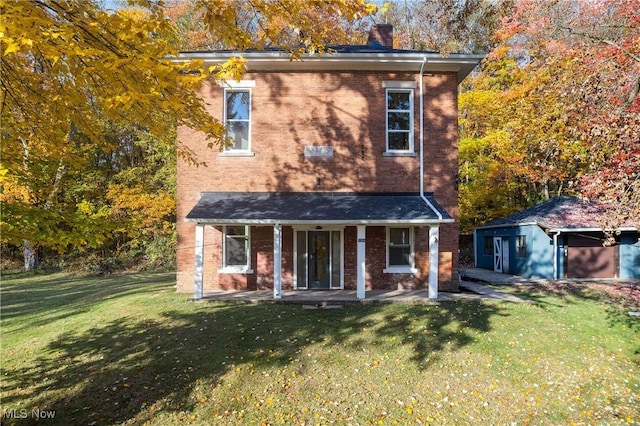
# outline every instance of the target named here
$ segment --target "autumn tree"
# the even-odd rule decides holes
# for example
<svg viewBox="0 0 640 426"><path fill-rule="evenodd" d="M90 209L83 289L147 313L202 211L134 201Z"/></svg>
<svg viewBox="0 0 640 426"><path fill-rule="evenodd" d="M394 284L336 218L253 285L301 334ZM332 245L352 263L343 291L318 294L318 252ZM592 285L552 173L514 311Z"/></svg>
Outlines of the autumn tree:
<svg viewBox="0 0 640 426"><path fill-rule="evenodd" d="M377 11L377 6L345 1L285 1L281 2L265 1L234 1L214 2L198 0L169 0L165 6L165 12L176 30L173 41L178 50L193 50L197 51L221 49L262 49L270 47L283 48L298 54L304 51L312 52L323 51L326 45L335 44L363 44L366 40L366 30L371 22L364 18Z"/></svg>
<svg viewBox="0 0 640 426"><path fill-rule="evenodd" d="M461 212L470 227L502 215L495 204L507 210L515 211L558 194L579 194L608 204L613 214L603 226L614 229L624 223L639 223L639 195L640 129L637 92L640 73L638 15L639 0L543 2L521 0L516 3L512 13L505 17L496 35L497 46L484 61L481 75L465 83L469 91L461 95ZM477 185L490 185L485 192L498 195L493 201L474 196ZM508 191L513 197L507 204L499 197ZM482 216L473 217L478 210Z"/></svg>
<svg viewBox="0 0 640 426"><path fill-rule="evenodd" d="M87 175L92 151L113 152L113 145L105 135L111 127L133 129L158 144L175 148L175 129L179 124L207 134L212 148L222 146L224 135L223 125L207 113L195 90L204 78L220 79L238 78L244 70L242 58L232 58L229 63L204 70L200 62L174 62L177 51L174 45L176 30L167 17L162 3L143 0L129 2L132 7L106 11L97 0L78 2L70 0L19 2L2 0L0 4L0 46L2 146L2 162L0 168L2 212L1 230L3 242L54 248L62 252L70 247L102 244L115 232L105 219L105 211L90 199L67 197L71 181ZM351 22L373 12L377 8L362 1L240 1L196 2L194 9L213 38L235 49L259 48L274 43L283 44L294 58L305 51L320 52L324 50L324 37L331 31L315 18L337 15ZM112 193L111 201L117 205L125 199L124 187ZM241 16L250 16L243 28ZM189 156L179 145L178 154ZM129 204L137 197L132 193Z"/></svg>
<svg viewBox="0 0 640 426"><path fill-rule="evenodd" d="M429 50L445 53L483 53L489 51L493 42L492 34L498 27L501 16L508 12L513 1L507 0L486 1L482 0L451 0L429 1L391 0L388 4L388 11L384 17L385 21L393 25L396 35L394 42L397 48L415 50Z"/></svg>
<svg viewBox="0 0 640 426"><path fill-rule="evenodd" d="M543 91L560 99L566 115L566 125L572 138L582 144L589 152L589 169L580 176L579 186L583 196L596 199L608 206L611 214L607 219L606 228L616 228L624 224L640 225L640 113L640 27L640 0L601 0L557 2L541 2L521 0L516 5L512 16L504 22L498 36L501 43L510 47L514 54L526 59L522 65L541 70L546 69L562 70L553 84L546 86Z"/></svg>

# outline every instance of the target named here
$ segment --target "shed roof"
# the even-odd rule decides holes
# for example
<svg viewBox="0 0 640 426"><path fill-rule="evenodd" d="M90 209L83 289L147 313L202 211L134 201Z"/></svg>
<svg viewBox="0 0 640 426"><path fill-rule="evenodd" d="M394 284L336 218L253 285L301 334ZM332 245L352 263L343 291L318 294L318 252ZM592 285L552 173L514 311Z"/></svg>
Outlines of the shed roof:
<svg viewBox="0 0 640 426"><path fill-rule="evenodd" d="M565 196L559 196L525 210L515 213L504 218L495 220L477 228L478 229L514 226L535 223L543 227L550 229L587 229L602 230L602 217L606 210L603 206L595 202L585 202L575 197Z"/></svg>

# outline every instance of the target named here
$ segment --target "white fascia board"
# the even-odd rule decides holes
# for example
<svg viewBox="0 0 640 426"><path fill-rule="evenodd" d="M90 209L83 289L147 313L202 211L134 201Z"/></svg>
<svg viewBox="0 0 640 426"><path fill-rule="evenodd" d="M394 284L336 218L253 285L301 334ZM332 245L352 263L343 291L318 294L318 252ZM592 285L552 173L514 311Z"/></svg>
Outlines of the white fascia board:
<svg viewBox="0 0 640 426"><path fill-rule="evenodd" d="M276 224L287 225L341 225L345 226L368 225L373 226L396 225L406 224L411 225L431 225L447 223L454 223L455 219L446 219L438 220L434 219L426 220L417 219L411 220L358 220L354 221L334 220L273 220L269 219L231 220L199 219L188 219L187 217L186 222L194 222L198 224L223 225L235 224L254 225L272 225Z"/></svg>
<svg viewBox="0 0 640 426"><path fill-rule="evenodd" d="M475 230L485 230L501 228L510 228L535 225L540 226L540 224L536 222L525 222L527 223L504 224L500 225L480 226L475 228Z"/></svg>
<svg viewBox="0 0 640 426"><path fill-rule="evenodd" d="M548 232L559 233L585 232L604 232L603 228L599 227L586 227L582 228L550 228ZM623 227L616 229L608 229L605 231L611 232L620 231L625 232L632 231L638 231L638 229L634 227Z"/></svg>
<svg viewBox="0 0 640 426"><path fill-rule="evenodd" d="M277 71L314 70L319 71L328 70L360 70L419 71L421 66L425 63L424 72L458 72L458 80L462 81L484 57L483 55L465 54L452 54L446 57L436 53L423 52L397 53L393 52L369 53L326 53L322 55L302 55L299 60L292 60L289 54L285 52L263 52L187 52L181 53L172 61L179 62L185 62L191 60L201 60L210 65L221 64L233 57L242 57L246 60L247 71Z"/></svg>

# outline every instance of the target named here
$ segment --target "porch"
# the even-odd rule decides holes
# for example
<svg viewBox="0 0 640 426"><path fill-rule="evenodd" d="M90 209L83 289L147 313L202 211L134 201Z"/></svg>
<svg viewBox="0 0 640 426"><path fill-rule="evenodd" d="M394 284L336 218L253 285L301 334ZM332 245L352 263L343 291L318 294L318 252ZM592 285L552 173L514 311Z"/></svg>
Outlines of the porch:
<svg viewBox="0 0 640 426"><path fill-rule="evenodd" d="M194 299L206 297L203 268L213 266L205 260L204 247L209 245L205 240L205 227L216 228L220 233L215 244L221 247L221 255L213 264L217 271L216 279L223 276L227 279L235 274L254 277L253 287L258 276L272 275L272 291L267 291L272 299L309 297L309 290L322 289L322 298L338 290L341 297L363 299L370 297L370 280L386 278L395 274L428 281L427 297L438 299L439 253L439 230L441 225L454 222L429 194L425 196L414 193L241 193L217 192L204 194L185 219L195 223ZM306 291L288 294L283 285L285 275L293 280L293 289ZM383 277L372 277L367 268L376 264L375 274L388 274ZM344 290L346 280L356 284L354 291ZM420 269L416 264L417 244L420 244ZM383 299L394 297L389 290ZM244 292L239 292L238 297L249 296ZM263 295L256 293L252 297L260 299ZM262 268L262 272L254 270L254 266Z"/></svg>
<svg viewBox="0 0 640 426"><path fill-rule="evenodd" d="M460 292L438 292L437 298L430 297L428 289L420 290L369 290L365 299L357 298L357 290L333 290L283 291L281 299L274 299L272 290L222 290L206 292L202 298L192 298L191 301L206 302L222 301L226 302L255 303L271 302L301 304L310 308L323 308L328 309L346 305L392 303L419 304L435 304L445 302L451 302L467 300L496 300L514 302L522 302L522 299L476 283L466 282L460 282Z"/></svg>

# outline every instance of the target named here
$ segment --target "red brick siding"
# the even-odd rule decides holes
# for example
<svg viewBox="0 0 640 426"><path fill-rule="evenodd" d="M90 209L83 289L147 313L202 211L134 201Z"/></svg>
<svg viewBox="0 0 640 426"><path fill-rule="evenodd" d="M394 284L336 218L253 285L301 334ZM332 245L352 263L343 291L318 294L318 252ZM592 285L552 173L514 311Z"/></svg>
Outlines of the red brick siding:
<svg viewBox="0 0 640 426"><path fill-rule="evenodd" d="M419 157L385 157L385 91L382 80L419 80L416 73L360 72L291 72L247 74L244 79L257 81L252 91L251 144L254 157L221 157L216 150L209 149L203 135L183 127L178 128L179 143L193 151L195 159L207 163L206 167L195 167L182 160L178 162L177 228L178 232L178 290L193 291L194 247L194 223L184 222L184 217L198 200L202 191L419 191ZM424 76L425 102L424 136L425 146L425 191L434 193L436 199L453 217L458 218L456 182L457 170L457 78L455 74L444 73ZM205 291L209 288L270 288L272 281L273 227L252 228L252 265L255 275L216 274L220 263L220 232L208 227L205 236L205 259L214 265L205 264ZM369 227L367 233L368 287L404 285L424 286L428 275L428 228L422 228L416 232L417 260L420 276L407 284L407 275L382 274L386 260L384 227ZM457 223L440 226L440 289L447 289L458 284L452 278L457 270ZM346 227L344 234L345 288L355 288L355 227ZM204 84L201 91L212 116L223 119L223 89L214 84ZM291 286L293 281L292 229L284 226L283 241L283 286ZM333 158L304 158L305 145L333 146ZM419 154L419 91L415 88L414 151Z"/></svg>

